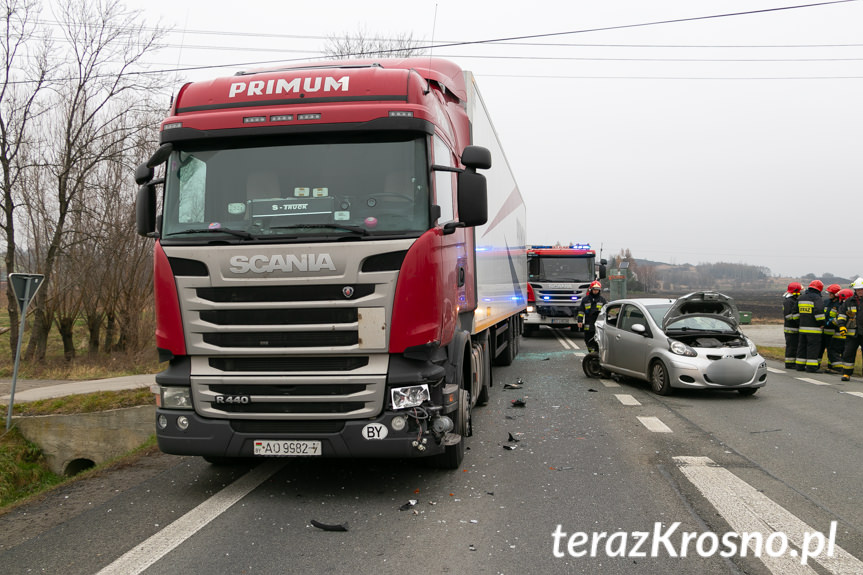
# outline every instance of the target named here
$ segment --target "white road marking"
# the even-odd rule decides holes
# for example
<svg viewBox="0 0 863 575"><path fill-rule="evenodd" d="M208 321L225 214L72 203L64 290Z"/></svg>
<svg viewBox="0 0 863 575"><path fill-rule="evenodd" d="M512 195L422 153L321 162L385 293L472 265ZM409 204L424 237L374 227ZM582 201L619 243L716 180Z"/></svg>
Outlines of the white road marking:
<svg viewBox="0 0 863 575"><path fill-rule="evenodd" d="M710 458L679 456L673 458L681 471L711 503L729 524L735 533L749 533L760 532L766 538L772 533L782 533L786 535L790 544L796 546L794 556L790 553L777 557L772 557L762 551L761 560L774 574L816 574L812 568L801 564L798 550L804 547L804 534L817 531L726 469L714 463ZM863 573L863 563L836 544L831 557L825 552L808 560L816 561L833 574ZM820 531L826 533L828 528Z"/></svg>
<svg viewBox="0 0 863 575"><path fill-rule="evenodd" d="M815 385L830 386L831 384L827 382L824 382L810 378L801 377L797 377L798 380Z"/></svg>
<svg viewBox="0 0 863 575"><path fill-rule="evenodd" d="M852 392L839 392L842 393L859 397L863 398L863 392L856 391Z"/></svg>
<svg viewBox="0 0 863 575"><path fill-rule="evenodd" d="M601 382L605 387L610 388L620 387L620 385L616 382L612 380L606 379L600 379Z"/></svg>
<svg viewBox="0 0 863 575"><path fill-rule="evenodd" d="M782 374L786 373L786 371L782 369L772 368L773 367L768 367L767 370L769 372L778 374Z"/></svg>
<svg viewBox="0 0 863 575"><path fill-rule="evenodd" d="M639 406L642 404L632 396L627 394L615 394L615 396L623 405L632 406Z"/></svg>
<svg viewBox="0 0 863 575"><path fill-rule="evenodd" d="M638 416L637 418L649 431L657 433L673 433L672 429L667 426L657 417L650 416L648 417Z"/></svg>
<svg viewBox="0 0 863 575"><path fill-rule="evenodd" d="M101 570L97 575L138 575L178 546L272 476L286 464L285 460L275 459L259 465L184 515Z"/></svg>
<svg viewBox="0 0 863 575"><path fill-rule="evenodd" d="M580 349L578 345L560 332L560 330L552 329L553 334L558 340L565 349L573 349L575 350Z"/></svg>

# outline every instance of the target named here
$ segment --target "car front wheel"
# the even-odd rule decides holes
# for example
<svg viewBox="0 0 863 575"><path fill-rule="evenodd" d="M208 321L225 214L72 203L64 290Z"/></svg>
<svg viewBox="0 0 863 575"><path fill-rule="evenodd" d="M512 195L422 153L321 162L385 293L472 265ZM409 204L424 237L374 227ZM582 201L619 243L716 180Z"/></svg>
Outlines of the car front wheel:
<svg viewBox="0 0 863 575"><path fill-rule="evenodd" d="M672 390L670 385L668 372L666 367L661 360L655 360L651 366L650 373L650 380L652 389L656 394L665 396L670 394Z"/></svg>

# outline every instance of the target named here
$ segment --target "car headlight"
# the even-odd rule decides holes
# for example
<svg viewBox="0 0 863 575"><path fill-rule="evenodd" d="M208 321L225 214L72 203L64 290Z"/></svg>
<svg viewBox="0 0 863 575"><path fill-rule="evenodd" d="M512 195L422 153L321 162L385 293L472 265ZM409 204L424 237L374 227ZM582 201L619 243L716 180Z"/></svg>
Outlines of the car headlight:
<svg viewBox="0 0 863 575"><path fill-rule="evenodd" d="M670 351L675 354L684 356L689 357L696 357L697 353L689 346L679 341L669 338L668 342Z"/></svg>
<svg viewBox="0 0 863 575"><path fill-rule="evenodd" d="M751 339L747 338L746 338L751 356L755 356L758 355L758 350L756 345Z"/></svg>

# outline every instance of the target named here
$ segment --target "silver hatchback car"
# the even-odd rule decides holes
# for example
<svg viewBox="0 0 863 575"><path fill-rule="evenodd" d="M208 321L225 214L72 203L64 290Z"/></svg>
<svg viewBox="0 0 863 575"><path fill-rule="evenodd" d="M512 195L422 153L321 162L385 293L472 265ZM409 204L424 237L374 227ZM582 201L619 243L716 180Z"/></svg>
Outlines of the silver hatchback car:
<svg viewBox="0 0 863 575"><path fill-rule="evenodd" d="M697 389L701 388L735 390L744 395L752 395L766 383L767 373L766 363L753 342L738 330L739 320L738 310L731 297L715 292L697 292L675 299L646 298L617 300L605 305L596 322L596 339L599 351L584 357L583 366L585 373L593 378L608 372L648 381L656 394L667 395L675 388Z"/></svg>

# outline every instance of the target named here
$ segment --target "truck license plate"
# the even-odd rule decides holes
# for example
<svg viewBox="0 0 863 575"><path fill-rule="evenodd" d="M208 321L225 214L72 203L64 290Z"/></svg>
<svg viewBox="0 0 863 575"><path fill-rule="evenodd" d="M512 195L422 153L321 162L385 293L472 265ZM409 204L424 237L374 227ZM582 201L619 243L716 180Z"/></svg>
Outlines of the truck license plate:
<svg viewBox="0 0 863 575"><path fill-rule="evenodd" d="M567 318L554 318L550 321L554 324L565 324L570 322L571 321Z"/></svg>
<svg viewBox="0 0 863 575"><path fill-rule="evenodd" d="M254 440L254 455L259 456L320 456L322 452L320 441L302 440Z"/></svg>

